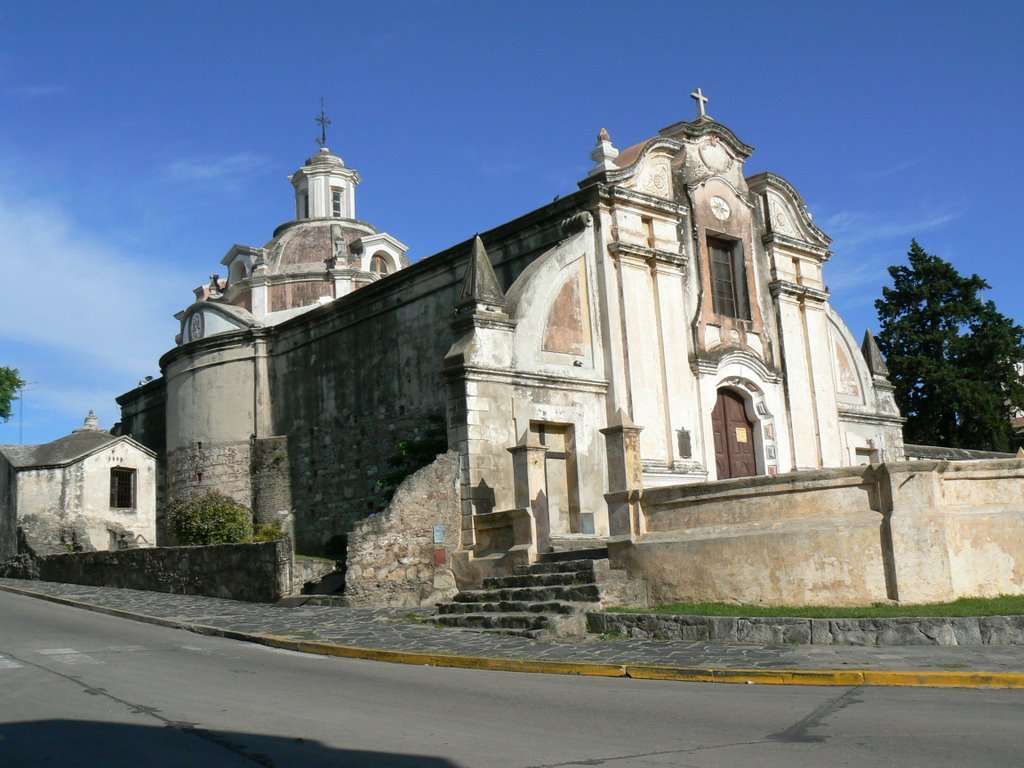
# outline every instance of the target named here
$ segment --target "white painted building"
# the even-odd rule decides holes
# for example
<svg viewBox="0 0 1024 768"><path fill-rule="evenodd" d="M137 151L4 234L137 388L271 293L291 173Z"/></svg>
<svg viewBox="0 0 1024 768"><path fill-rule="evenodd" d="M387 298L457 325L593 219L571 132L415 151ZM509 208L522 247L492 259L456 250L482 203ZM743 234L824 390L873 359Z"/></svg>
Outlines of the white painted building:
<svg viewBox="0 0 1024 768"><path fill-rule="evenodd" d="M105 550L156 544L156 454L129 437L113 435L100 427L91 410L83 426L64 437L42 445L0 445L0 519L4 533L0 540L0 558L14 554L15 546L11 538L16 528L21 528L26 542L38 554L79 550Z"/></svg>

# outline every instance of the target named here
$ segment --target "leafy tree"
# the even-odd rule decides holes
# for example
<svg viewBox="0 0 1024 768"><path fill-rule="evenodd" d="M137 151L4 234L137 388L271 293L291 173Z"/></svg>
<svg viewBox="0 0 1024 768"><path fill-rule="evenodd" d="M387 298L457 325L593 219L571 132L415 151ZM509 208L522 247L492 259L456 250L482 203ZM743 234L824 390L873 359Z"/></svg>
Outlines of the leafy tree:
<svg viewBox="0 0 1024 768"><path fill-rule="evenodd" d="M20 377L17 369L6 367L0 367L0 420L8 421L12 414L12 402L15 398L17 391L26 383Z"/></svg>
<svg viewBox="0 0 1024 768"><path fill-rule="evenodd" d="M904 431L906 441L912 443L986 450L1009 451L1014 446L1011 419L1017 409L1024 408L1024 384L1019 366L1024 362L1024 328L997 311L993 302L978 295L991 286L975 273L965 278L949 263L924 251L915 239L908 254L909 264L889 267L894 286L882 289L882 298L875 302L881 329L876 341L886 358L898 405L907 419Z"/></svg>
<svg viewBox="0 0 1024 768"><path fill-rule="evenodd" d="M205 545L246 542L251 540L253 535L252 513L249 509L218 491L209 491L202 494L179 497L170 503L167 510L167 525L179 545Z"/></svg>

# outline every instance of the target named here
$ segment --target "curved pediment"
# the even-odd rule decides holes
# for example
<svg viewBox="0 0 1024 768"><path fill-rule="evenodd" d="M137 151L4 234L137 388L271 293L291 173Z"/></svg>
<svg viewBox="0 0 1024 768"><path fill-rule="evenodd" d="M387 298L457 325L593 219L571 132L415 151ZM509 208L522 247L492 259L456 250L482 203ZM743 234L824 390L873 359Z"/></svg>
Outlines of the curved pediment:
<svg viewBox="0 0 1024 768"><path fill-rule="evenodd" d="M766 172L747 179L750 188L761 200L765 221L766 231L773 235L807 244L816 249L827 251L832 239L816 226L803 198L795 188L785 179L777 174Z"/></svg>
<svg viewBox="0 0 1024 768"><path fill-rule="evenodd" d="M628 148L617 157L616 163L621 169L607 172L607 181L659 197L673 199L671 170L674 159L683 147L678 141L661 137L656 137ZM581 186L588 182L584 181Z"/></svg>

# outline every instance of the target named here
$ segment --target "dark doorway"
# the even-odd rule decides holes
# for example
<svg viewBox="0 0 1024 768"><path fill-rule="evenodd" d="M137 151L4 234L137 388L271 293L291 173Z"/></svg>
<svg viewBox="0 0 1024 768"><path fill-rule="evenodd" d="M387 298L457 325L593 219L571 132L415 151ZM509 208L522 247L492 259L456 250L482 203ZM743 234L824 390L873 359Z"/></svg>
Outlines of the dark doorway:
<svg viewBox="0 0 1024 768"><path fill-rule="evenodd" d="M757 475L754 448L754 425L746 416L743 398L728 389L719 390L712 416L712 424L715 448L718 479L737 478Z"/></svg>

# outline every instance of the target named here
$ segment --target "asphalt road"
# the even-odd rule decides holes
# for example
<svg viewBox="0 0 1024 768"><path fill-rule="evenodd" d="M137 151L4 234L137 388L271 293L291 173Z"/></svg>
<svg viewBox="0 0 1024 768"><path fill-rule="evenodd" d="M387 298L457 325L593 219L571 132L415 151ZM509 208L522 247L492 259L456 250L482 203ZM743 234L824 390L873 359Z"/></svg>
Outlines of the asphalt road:
<svg viewBox="0 0 1024 768"><path fill-rule="evenodd" d="M531 766L904 766L1020 766L1024 761L1024 691L709 685L624 679L584 678L418 667L299 654L118 619L0 592L0 768L40 766L241 766L524 767Z"/></svg>

